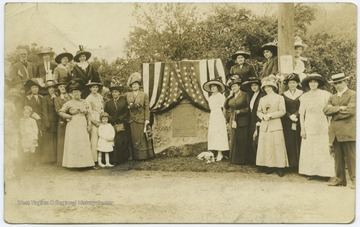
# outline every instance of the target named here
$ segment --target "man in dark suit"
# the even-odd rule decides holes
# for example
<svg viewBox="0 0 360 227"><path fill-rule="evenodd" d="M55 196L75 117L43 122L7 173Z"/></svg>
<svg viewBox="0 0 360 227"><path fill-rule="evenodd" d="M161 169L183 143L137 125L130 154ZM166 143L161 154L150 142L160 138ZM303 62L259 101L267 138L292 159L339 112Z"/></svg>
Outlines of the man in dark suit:
<svg viewBox="0 0 360 227"><path fill-rule="evenodd" d="M12 65L10 71L10 80L11 84L19 83L23 83L24 84L27 80L31 79L35 76L36 68L34 64L30 62L27 61L27 55L28 57L27 50L25 49L19 49L17 52L20 58L20 61Z"/></svg>
<svg viewBox="0 0 360 227"><path fill-rule="evenodd" d="M347 165L348 170L352 184L351 188L354 189L356 184L355 180L356 166L356 92L351 90L347 86L348 77L345 77L344 73L340 73L332 76L332 80L331 82L337 90L337 94L332 95L329 99L328 104L324 109L325 114L332 117L331 123L329 129L329 135L331 150L334 154L335 162L336 180L328 185L330 186L346 186L347 182L346 183L345 161Z"/></svg>
<svg viewBox="0 0 360 227"><path fill-rule="evenodd" d="M55 80L53 73L57 65L56 64L51 62L51 58L54 54L54 52L50 49L52 48L43 48L37 55L43 59L42 63L38 64L36 68L36 77L38 78L42 78L43 80L44 81Z"/></svg>

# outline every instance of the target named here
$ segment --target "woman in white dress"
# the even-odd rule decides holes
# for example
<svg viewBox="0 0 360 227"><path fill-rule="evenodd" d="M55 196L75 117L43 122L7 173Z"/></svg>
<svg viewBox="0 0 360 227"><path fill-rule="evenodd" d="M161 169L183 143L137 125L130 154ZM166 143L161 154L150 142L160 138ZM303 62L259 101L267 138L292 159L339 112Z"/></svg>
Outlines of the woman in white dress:
<svg viewBox="0 0 360 227"><path fill-rule="evenodd" d="M323 108L327 105L328 100L331 94L324 90L317 88L324 85L324 81L321 75L317 74L312 74L302 80L302 87L310 89L309 91L303 94L300 98L300 105L299 109L302 141L301 145L299 167L299 173L302 174L307 175L309 180L314 178L312 176L333 177L335 174L334 160L329 151L329 144L328 127L329 125L327 117L323 112Z"/></svg>
<svg viewBox="0 0 360 227"><path fill-rule="evenodd" d="M219 151L217 156L216 161L221 161L223 157L223 151L229 150L229 146L227 132L225 115L225 111L224 107L225 99L224 95L221 93L225 91L225 86L219 79L215 79L207 82L203 85L203 89L208 92L212 93L208 100L209 106L211 111L210 114L208 132L208 151Z"/></svg>
<svg viewBox="0 0 360 227"><path fill-rule="evenodd" d="M90 107L90 111L91 129L90 134L91 148L93 156L94 162L98 162L98 153L97 149L98 141L98 126L99 128L101 122L100 119L100 115L104 110L104 103L103 98L99 91L102 87L102 85L99 80L95 78L91 80L85 85L89 88L91 92L85 99L88 103Z"/></svg>

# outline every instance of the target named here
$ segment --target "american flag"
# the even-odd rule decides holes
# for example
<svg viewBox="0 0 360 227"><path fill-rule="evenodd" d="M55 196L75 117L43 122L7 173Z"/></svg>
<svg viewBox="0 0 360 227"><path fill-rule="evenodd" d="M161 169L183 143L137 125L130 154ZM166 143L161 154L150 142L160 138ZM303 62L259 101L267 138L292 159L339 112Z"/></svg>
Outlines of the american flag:
<svg viewBox="0 0 360 227"><path fill-rule="evenodd" d="M205 111L209 111L207 99L210 95L201 87L205 82L220 76L225 80L223 65L220 59L214 59L210 60L183 61L166 63L161 62L151 63L144 63L142 68L144 91L149 95L150 103L150 110L155 113L167 111L177 105L181 100L185 98L190 101L193 105Z"/></svg>

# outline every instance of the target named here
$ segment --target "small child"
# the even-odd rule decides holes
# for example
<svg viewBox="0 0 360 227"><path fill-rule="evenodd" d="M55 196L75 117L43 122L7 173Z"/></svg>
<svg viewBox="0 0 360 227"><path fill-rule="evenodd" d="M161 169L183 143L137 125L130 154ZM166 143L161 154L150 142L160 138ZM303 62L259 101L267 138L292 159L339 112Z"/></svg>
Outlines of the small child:
<svg viewBox="0 0 360 227"><path fill-rule="evenodd" d="M25 170L32 170L34 165L34 157L35 149L38 145L38 128L36 122L37 121L30 117L33 111L31 107L29 106L25 106L23 110L23 117L20 121L19 129L20 127L21 144L21 148L25 156Z"/></svg>
<svg viewBox="0 0 360 227"><path fill-rule="evenodd" d="M101 124L98 129L98 136L99 134L97 150L99 151L98 156L98 165L101 167L114 167L110 163L109 157L109 153L113 151L115 132L114 127L109 123L108 122L109 115L105 112L100 113L100 118ZM103 153L105 153L105 159L106 163L105 165L101 162L102 154Z"/></svg>

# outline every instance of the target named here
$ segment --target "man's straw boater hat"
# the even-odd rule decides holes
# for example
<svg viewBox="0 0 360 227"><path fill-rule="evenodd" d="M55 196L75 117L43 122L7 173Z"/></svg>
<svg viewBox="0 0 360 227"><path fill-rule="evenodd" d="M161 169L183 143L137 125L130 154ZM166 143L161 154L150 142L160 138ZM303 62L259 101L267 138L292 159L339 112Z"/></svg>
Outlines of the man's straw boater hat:
<svg viewBox="0 0 360 227"><path fill-rule="evenodd" d="M331 76L331 80L327 82L331 83L329 84L335 84L333 83L344 81L349 79L351 77L346 77L344 73L339 73Z"/></svg>

